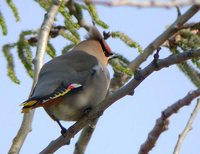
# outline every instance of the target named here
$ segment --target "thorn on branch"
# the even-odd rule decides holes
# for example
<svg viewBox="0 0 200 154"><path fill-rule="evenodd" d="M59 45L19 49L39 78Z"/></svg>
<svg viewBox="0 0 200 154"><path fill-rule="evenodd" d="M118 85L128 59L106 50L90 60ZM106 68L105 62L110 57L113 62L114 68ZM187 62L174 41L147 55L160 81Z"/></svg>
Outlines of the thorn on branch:
<svg viewBox="0 0 200 154"><path fill-rule="evenodd" d="M159 62L159 52L161 49L161 47L159 47L158 49L157 47L156 53L154 55L153 63L156 69L157 68L158 70L159 66L158 64Z"/></svg>
<svg viewBox="0 0 200 154"><path fill-rule="evenodd" d="M104 40L108 39L111 35L110 32L107 32L103 31L103 36Z"/></svg>
<svg viewBox="0 0 200 154"><path fill-rule="evenodd" d="M135 92L134 88L133 91L132 89L130 93L129 91L129 95L132 96L133 96Z"/></svg>
<svg viewBox="0 0 200 154"><path fill-rule="evenodd" d="M134 73L134 79L138 81L140 81L142 78L141 68L137 68Z"/></svg>
<svg viewBox="0 0 200 154"><path fill-rule="evenodd" d="M162 110L161 115L161 116L163 120L167 118L167 116L164 110L163 112Z"/></svg>
<svg viewBox="0 0 200 154"><path fill-rule="evenodd" d="M169 122L169 121L170 120L166 119L163 124L163 132L167 130L168 130Z"/></svg>
<svg viewBox="0 0 200 154"><path fill-rule="evenodd" d="M179 6L176 6L177 13L177 17L180 17L182 15L180 10Z"/></svg>

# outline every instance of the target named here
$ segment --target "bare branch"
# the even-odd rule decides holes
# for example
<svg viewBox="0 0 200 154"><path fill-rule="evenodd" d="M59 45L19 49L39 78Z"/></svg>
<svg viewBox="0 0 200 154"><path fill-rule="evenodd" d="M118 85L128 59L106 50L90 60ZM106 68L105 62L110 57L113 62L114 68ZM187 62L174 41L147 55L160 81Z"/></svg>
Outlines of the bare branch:
<svg viewBox="0 0 200 154"><path fill-rule="evenodd" d="M200 96L200 89L198 89L188 93L185 97L179 100L167 108L163 111L162 112L161 117L156 120L156 123L152 130L149 132L148 137L144 143L145 144L142 144L138 153L141 154L148 154L152 149L155 145L156 142L161 134L162 133L168 129L169 120L168 119L171 115L177 113L179 109L180 109L184 106L186 106L190 104L194 98Z"/></svg>
<svg viewBox="0 0 200 154"><path fill-rule="evenodd" d="M140 66L141 63L145 61L148 57L148 56L152 54L154 50L161 46L164 42L179 30L179 26L180 27L191 18L194 14L198 12L200 8L200 5L193 5L191 8L186 11L183 15L179 16L175 22L165 31L159 36L151 43L144 49L143 53L139 55L133 60L129 66L134 72L136 68Z"/></svg>
<svg viewBox="0 0 200 154"><path fill-rule="evenodd" d="M75 149L73 154L84 154L87 146L89 142L96 127L96 126L98 119L94 121L94 124L93 122L91 126L91 124L87 126L82 130L81 135L80 135L78 140L76 144L75 145Z"/></svg>
<svg viewBox="0 0 200 154"><path fill-rule="evenodd" d="M41 68L44 62L44 56L46 49L46 47L50 30L52 26L59 7L61 1L59 0L54 0L54 1L49 9L49 10L45 16L45 18L41 27L41 30L39 35L39 39L37 47L36 55L34 61L34 67L35 67L34 71L34 75L32 87L30 94L30 96L31 96L38 79L38 76ZM28 134L31 130L31 126L34 114L34 111L30 111L32 112L26 113L24 114L22 123L20 128L16 136L13 140L12 146L11 147L9 151L9 154L18 154Z"/></svg>
<svg viewBox="0 0 200 154"><path fill-rule="evenodd" d="M160 7L169 8L179 6L179 7L188 6L192 4L194 4L199 5L200 3L198 0L184 0L184 1L179 0L173 1L175 0L167 1L160 1L156 0L152 1L153 0L146 1L140 2L142 1L130 0L121 0L105 1L95 0L91 0L89 1L96 5L101 5L109 7L123 6L136 7L142 8L151 7ZM78 1L83 1L81 0L80 0Z"/></svg>
<svg viewBox="0 0 200 154"><path fill-rule="evenodd" d="M197 103L187 123L183 131L179 136L177 143L174 150L173 154L178 154L180 153L180 149L182 144L185 139L186 136L192 128L192 123L193 125L194 119L195 119L200 108L200 98L199 100L198 98Z"/></svg>
<svg viewBox="0 0 200 154"><path fill-rule="evenodd" d="M177 32L184 24L186 22L196 13L199 11L200 7L200 6L193 5L190 9L183 14L179 16L175 22L166 30L161 34L146 47L143 52L139 55L130 63L128 67L134 72L149 56L150 55L167 40ZM111 81L111 83L114 83L112 87L112 91L113 91L122 86L123 86L123 83L127 82L129 78L127 75L120 74L118 73L114 79L114 80ZM118 84L114 84L116 83L116 80Z"/></svg>
<svg viewBox="0 0 200 154"><path fill-rule="evenodd" d="M130 94L142 81L152 73L161 69L165 67L169 67L171 65L176 64L189 59L200 56L200 49L196 50L193 50L186 52L174 55L172 55L164 59L159 60L158 58L156 61L156 66L154 60L146 67L142 70L140 72L137 78L132 79L129 83L115 91L115 92L107 96L104 101L95 108L87 115L83 117L73 125L69 128L65 135L65 137L61 136L59 137L55 140L50 143L40 154L47 154L52 153L56 151L62 146L66 145L70 140L73 137L85 126L89 123L102 115L105 110L115 102L125 96Z"/></svg>

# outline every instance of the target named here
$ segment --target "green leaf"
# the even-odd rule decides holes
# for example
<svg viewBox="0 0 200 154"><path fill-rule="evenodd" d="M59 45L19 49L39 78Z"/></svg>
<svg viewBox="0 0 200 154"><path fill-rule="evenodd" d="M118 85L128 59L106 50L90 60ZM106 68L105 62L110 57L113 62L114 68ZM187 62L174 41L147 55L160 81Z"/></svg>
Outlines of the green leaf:
<svg viewBox="0 0 200 154"><path fill-rule="evenodd" d="M12 0L6 0L7 3L11 9L13 13L16 20L17 21L21 20L20 19L18 11L15 5Z"/></svg>
<svg viewBox="0 0 200 154"><path fill-rule="evenodd" d="M46 51L47 49L47 53L51 58L55 58L56 54L56 51L52 44L48 41L47 47Z"/></svg>
<svg viewBox="0 0 200 154"><path fill-rule="evenodd" d="M14 65L14 61L13 56L10 51L10 50L16 46L16 44L14 43L12 44L7 44L3 46L3 52L5 57L7 61L7 74L12 81L17 84L20 84L20 82L16 75L14 68L15 67Z"/></svg>
<svg viewBox="0 0 200 154"><path fill-rule="evenodd" d="M99 18L98 14L94 5L90 3L86 3L86 4L88 8L89 9L87 9L91 16L94 22L100 26L106 29L110 28L109 27L108 25Z"/></svg>
<svg viewBox="0 0 200 154"><path fill-rule="evenodd" d="M7 35L7 27L3 16L1 12L0 13L0 24L3 34L3 35Z"/></svg>
<svg viewBox="0 0 200 154"><path fill-rule="evenodd" d="M183 62L180 64L178 64L179 69L186 75L195 86L200 87L200 74L191 64L193 63L189 64L188 62ZM174 48L170 50L173 54L177 54L181 52L176 48Z"/></svg>
<svg viewBox="0 0 200 154"><path fill-rule="evenodd" d="M115 31L117 32L111 32L110 35L114 38L119 38L120 39L126 44L130 47L137 48L139 53L142 53L143 51L141 46L136 42L130 38L125 34L119 31Z"/></svg>
<svg viewBox="0 0 200 154"><path fill-rule="evenodd" d="M73 34L75 38L76 37L80 42L80 36L76 29L67 21L65 21L66 28L72 33L72 36Z"/></svg>
<svg viewBox="0 0 200 154"><path fill-rule="evenodd" d="M75 45L76 44L70 44L66 46L65 46L62 51L62 55L63 54L67 52L72 49Z"/></svg>
<svg viewBox="0 0 200 154"><path fill-rule="evenodd" d="M130 65L130 61L128 60L123 56L119 54L115 54L116 56L112 59L109 60L109 64L113 67L114 70L128 75L130 78L133 74L133 73L131 69L129 68L128 67L129 63Z"/></svg>
<svg viewBox="0 0 200 154"><path fill-rule="evenodd" d="M47 10L50 6L50 5L52 2L52 0L33 0L36 2L44 9Z"/></svg>
<svg viewBox="0 0 200 154"><path fill-rule="evenodd" d="M59 9L59 11L63 16L68 23L68 24L72 24L70 25L77 29L81 28L80 27L80 25L74 22L70 14L68 14L70 13L66 11L68 10L66 10L64 5L61 5Z"/></svg>
<svg viewBox="0 0 200 154"><path fill-rule="evenodd" d="M60 31L61 36L64 37L64 38L69 40L75 44L78 44L80 42L77 38L70 34L64 31Z"/></svg>
<svg viewBox="0 0 200 154"><path fill-rule="evenodd" d="M20 36L20 37L17 43L17 50L19 58L24 66L27 72L32 79L34 73L33 71L32 64L32 55L30 47L31 46L27 43L29 42L25 39L25 35L28 35L33 33L30 31L25 31L21 33Z"/></svg>

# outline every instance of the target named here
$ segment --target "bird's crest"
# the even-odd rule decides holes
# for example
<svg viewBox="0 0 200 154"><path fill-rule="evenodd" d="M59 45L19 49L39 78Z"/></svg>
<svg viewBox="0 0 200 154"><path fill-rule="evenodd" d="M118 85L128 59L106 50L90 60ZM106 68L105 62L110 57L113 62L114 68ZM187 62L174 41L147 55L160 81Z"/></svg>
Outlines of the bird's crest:
<svg viewBox="0 0 200 154"><path fill-rule="evenodd" d="M101 45L105 55L107 57L111 56L112 54L111 50L109 46L106 42L105 39L109 38L108 37L104 38L106 37L103 37L96 27L97 26L94 26L90 27L90 29L87 35L86 36L86 40L95 40L99 41ZM109 33L105 33L103 34L107 34Z"/></svg>
<svg viewBox="0 0 200 154"><path fill-rule="evenodd" d="M96 27L97 26L91 26L87 35L86 34L86 39L89 40L93 40L102 41L103 39L102 35L101 34Z"/></svg>

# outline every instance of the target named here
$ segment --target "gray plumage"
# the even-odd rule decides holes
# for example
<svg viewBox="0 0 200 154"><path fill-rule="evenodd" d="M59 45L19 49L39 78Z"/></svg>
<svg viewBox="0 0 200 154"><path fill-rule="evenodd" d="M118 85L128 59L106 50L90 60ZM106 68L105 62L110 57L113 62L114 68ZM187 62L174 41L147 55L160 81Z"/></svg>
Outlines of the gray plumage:
<svg viewBox="0 0 200 154"><path fill-rule="evenodd" d="M74 51L65 54L54 59L45 64L41 70L39 77L39 79L34 91L35 91L32 97L43 97L52 93L62 84L67 85L74 83L81 84L83 90L78 91L74 93L66 94L61 102L55 105L44 108L47 112L53 119L60 120L73 121L79 119L82 115L85 109L93 107L102 101L106 95L109 83L109 76L108 71L103 69L101 65L94 56L93 56L81 51Z"/></svg>

